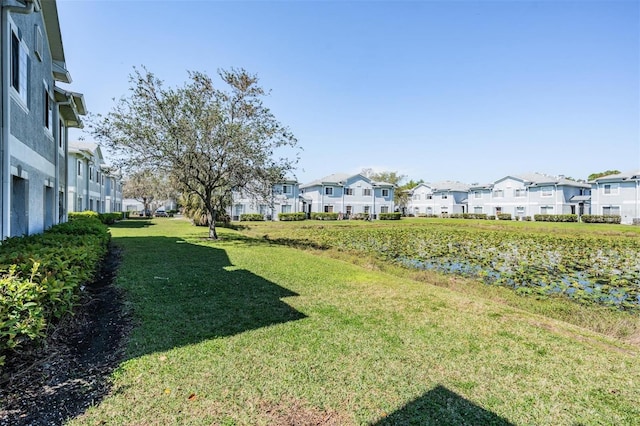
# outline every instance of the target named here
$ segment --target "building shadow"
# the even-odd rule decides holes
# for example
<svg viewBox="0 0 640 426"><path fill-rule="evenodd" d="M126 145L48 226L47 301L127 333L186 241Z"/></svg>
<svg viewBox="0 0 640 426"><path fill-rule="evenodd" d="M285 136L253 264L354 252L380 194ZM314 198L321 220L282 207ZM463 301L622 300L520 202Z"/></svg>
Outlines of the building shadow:
<svg viewBox="0 0 640 426"><path fill-rule="evenodd" d="M162 237L125 237L112 239L124 252L125 262L147 266L138 271L133 268L122 268L118 275L118 282L127 294L127 298L135 302L136 310L133 315L139 322L131 335L130 355L134 357L153 352L162 351L181 346L195 344L208 339L229 336L260 328L302 319L306 317L281 299L298 295L297 294L249 271L234 267L225 250L209 246L191 244L181 239Z"/></svg>
<svg viewBox="0 0 640 426"><path fill-rule="evenodd" d="M479 406L441 385L438 386L377 422L371 426L430 425L450 425L454 426L467 425L498 426L514 426L509 421Z"/></svg>

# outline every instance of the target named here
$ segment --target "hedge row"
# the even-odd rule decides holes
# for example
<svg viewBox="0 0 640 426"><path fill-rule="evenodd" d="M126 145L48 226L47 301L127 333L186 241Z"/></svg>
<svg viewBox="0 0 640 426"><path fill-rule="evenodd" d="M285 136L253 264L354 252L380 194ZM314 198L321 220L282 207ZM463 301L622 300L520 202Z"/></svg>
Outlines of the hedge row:
<svg viewBox="0 0 640 426"><path fill-rule="evenodd" d="M247 213L249 214L241 214L240 217L240 221L263 221L265 220L263 215L261 214L251 214Z"/></svg>
<svg viewBox="0 0 640 426"><path fill-rule="evenodd" d="M604 223L621 224L621 216L617 215L582 215L581 220L586 223Z"/></svg>
<svg viewBox="0 0 640 426"><path fill-rule="evenodd" d="M393 212L395 213L380 213L378 217L379 217L380 220L400 220L401 218L401 213L397 212Z"/></svg>
<svg viewBox="0 0 640 426"><path fill-rule="evenodd" d="M70 212L68 216L70 220L77 218L87 218L85 217L95 218L99 219L102 223L109 225L114 224L117 220L121 220L124 216L128 217L128 211L126 215L121 212L103 213L99 213L92 211L84 211L82 212Z"/></svg>
<svg viewBox="0 0 640 426"><path fill-rule="evenodd" d="M316 212L311 213L311 219L316 220L337 220L339 215L338 213L337 213Z"/></svg>
<svg viewBox="0 0 640 426"><path fill-rule="evenodd" d="M301 221L306 220L306 214L303 212L300 212L296 213L279 213L277 218L281 221Z"/></svg>
<svg viewBox="0 0 640 426"><path fill-rule="evenodd" d="M577 222L579 217L575 214L534 214L534 220L538 222Z"/></svg>
<svg viewBox="0 0 640 426"><path fill-rule="evenodd" d="M69 222L55 226L44 233L30 236L9 238L0 245L0 271L4 271L0 278L0 367L3 366L7 353L30 341L36 341L44 336L47 325L71 313L75 304L79 298L79 287L93 279L101 260L107 252L110 235L106 226L90 214L83 217L73 217Z"/></svg>

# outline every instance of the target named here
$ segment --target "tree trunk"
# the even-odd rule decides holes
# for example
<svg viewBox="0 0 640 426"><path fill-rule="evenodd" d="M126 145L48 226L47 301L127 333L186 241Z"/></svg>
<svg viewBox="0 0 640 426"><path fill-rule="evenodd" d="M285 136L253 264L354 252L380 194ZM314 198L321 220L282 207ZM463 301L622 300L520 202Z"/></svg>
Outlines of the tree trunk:
<svg viewBox="0 0 640 426"><path fill-rule="evenodd" d="M209 239L217 240L218 238L216 230L215 222L216 220L216 214L215 209L210 209L210 212L209 210L211 220L209 222Z"/></svg>

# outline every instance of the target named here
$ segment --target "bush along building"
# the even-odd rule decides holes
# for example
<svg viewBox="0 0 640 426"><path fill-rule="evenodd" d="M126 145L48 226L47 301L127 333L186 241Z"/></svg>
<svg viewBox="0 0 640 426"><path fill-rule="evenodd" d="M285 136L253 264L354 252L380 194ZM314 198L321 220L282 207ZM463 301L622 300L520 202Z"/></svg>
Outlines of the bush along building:
<svg viewBox="0 0 640 426"><path fill-rule="evenodd" d="M604 221L607 217L615 216L619 216L622 224L640 224L640 170L605 176L596 179L591 182L592 187L590 200L591 202L591 211L593 215L602 216Z"/></svg>
<svg viewBox="0 0 640 426"><path fill-rule="evenodd" d="M1 230L2 238L37 233L67 219L67 150L68 128L83 126L80 117L86 113L83 95L58 86L59 83L71 83L71 78L66 66L56 2L52 0L43 1L35 0L4 0L2 4L0 27L1 63L1 102L0 107L1 123L0 206L2 213Z"/></svg>
<svg viewBox="0 0 640 426"><path fill-rule="evenodd" d="M290 179L275 184L267 191L262 194L258 194L263 191L233 191L231 206L226 212L233 221L250 220L279 220L283 215L298 213L303 211L302 201L300 197L299 183L296 180Z"/></svg>

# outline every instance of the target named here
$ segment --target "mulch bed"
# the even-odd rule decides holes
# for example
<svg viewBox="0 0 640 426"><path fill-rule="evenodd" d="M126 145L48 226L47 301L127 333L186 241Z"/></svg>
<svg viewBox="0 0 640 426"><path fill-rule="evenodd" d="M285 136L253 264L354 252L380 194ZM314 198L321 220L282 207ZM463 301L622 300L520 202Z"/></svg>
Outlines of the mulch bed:
<svg viewBox="0 0 640 426"><path fill-rule="evenodd" d="M123 297L121 291L112 284L120 258L117 248L111 247L95 282L86 286L82 300L74 316L62 320L49 335L42 346L26 349L8 358L0 380L0 426L39 425L59 425L83 413L87 408L100 402L110 391L109 376L124 358L125 339L131 327L131 320L123 308Z"/></svg>

